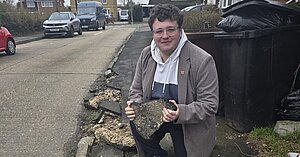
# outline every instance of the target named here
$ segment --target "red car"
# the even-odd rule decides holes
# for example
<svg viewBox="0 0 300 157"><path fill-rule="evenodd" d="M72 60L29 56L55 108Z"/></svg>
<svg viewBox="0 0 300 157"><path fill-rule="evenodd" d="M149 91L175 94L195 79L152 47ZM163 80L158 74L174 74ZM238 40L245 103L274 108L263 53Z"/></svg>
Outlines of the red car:
<svg viewBox="0 0 300 157"><path fill-rule="evenodd" d="M5 51L7 55L14 55L16 52L16 45L15 41L10 33L5 27L1 26L0 27L0 52Z"/></svg>

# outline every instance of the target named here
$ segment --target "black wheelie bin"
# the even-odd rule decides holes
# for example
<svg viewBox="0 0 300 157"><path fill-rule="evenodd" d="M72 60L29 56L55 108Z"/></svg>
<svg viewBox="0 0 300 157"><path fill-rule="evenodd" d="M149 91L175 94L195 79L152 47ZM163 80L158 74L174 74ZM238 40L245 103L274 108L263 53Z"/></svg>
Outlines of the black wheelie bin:
<svg viewBox="0 0 300 157"><path fill-rule="evenodd" d="M226 21L224 27L224 33L216 34L215 39L222 41L223 63L224 109L225 119L229 126L240 132L249 132L255 127L263 127L273 125L276 120L276 115L275 110L280 104L281 99L289 93L293 82L294 74L300 62L300 24L298 20L300 16L299 10L287 6L283 6L276 4L272 4L267 1L246 1L236 4L228 8L223 13L223 17L231 17L239 16L237 20L232 24L232 19L229 20L234 28L229 28L228 19L224 18L220 23ZM257 12L258 10L263 11L267 16L268 12L274 15L274 11L278 13L277 23L271 21L275 19L267 19L263 16L263 21L254 21L260 18L256 13L251 14L251 10ZM246 27L245 20L250 24ZM273 23L273 25L265 22L265 21ZM243 14L248 17L241 16ZM241 24L237 24L243 20Z"/></svg>

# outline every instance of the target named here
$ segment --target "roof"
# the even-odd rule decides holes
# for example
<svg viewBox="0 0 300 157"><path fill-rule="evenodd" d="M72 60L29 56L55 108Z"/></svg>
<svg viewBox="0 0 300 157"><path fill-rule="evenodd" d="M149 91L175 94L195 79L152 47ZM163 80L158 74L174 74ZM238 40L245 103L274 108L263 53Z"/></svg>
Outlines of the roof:
<svg viewBox="0 0 300 157"><path fill-rule="evenodd" d="M102 7L102 3L98 1L82 1L78 3L77 6L83 6L81 7L90 6L98 6Z"/></svg>

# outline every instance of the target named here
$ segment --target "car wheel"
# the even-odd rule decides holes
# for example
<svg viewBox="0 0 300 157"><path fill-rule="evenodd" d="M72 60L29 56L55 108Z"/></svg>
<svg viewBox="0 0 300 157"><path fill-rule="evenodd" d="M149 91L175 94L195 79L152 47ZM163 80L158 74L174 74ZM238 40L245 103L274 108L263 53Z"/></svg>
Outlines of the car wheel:
<svg viewBox="0 0 300 157"><path fill-rule="evenodd" d="M98 31L99 29L99 23L97 22L95 30Z"/></svg>
<svg viewBox="0 0 300 157"><path fill-rule="evenodd" d="M79 28L78 35L82 35L82 27L80 26Z"/></svg>
<svg viewBox="0 0 300 157"><path fill-rule="evenodd" d="M75 36L74 35L74 28L71 26L68 36L71 37Z"/></svg>
<svg viewBox="0 0 300 157"><path fill-rule="evenodd" d="M48 38L49 36L44 33L44 38Z"/></svg>
<svg viewBox="0 0 300 157"><path fill-rule="evenodd" d="M104 25L102 27L103 30L105 30L105 22Z"/></svg>
<svg viewBox="0 0 300 157"><path fill-rule="evenodd" d="M5 51L7 55L14 55L16 51L16 45L14 41L13 42L13 38L12 40L11 38L7 40L7 46Z"/></svg>

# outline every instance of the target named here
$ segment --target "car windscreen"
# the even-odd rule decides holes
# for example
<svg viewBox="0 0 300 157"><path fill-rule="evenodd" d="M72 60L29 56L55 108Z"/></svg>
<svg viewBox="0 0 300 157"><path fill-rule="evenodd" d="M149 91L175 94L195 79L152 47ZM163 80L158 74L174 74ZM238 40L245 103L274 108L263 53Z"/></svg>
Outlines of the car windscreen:
<svg viewBox="0 0 300 157"><path fill-rule="evenodd" d="M191 10L194 6L187 6L189 7L185 7L185 8L181 10L182 12Z"/></svg>
<svg viewBox="0 0 300 157"><path fill-rule="evenodd" d="M70 18L69 19L69 14L67 13L53 13L55 14L51 14L51 17L50 15L49 20L69 20Z"/></svg>
<svg viewBox="0 0 300 157"><path fill-rule="evenodd" d="M79 7L77 13L79 15L80 15L95 14L95 10L96 11L94 7Z"/></svg>
<svg viewBox="0 0 300 157"><path fill-rule="evenodd" d="M127 11L121 11L121 15L126 15L124 16L128 15L128 12Z"/></svg>

